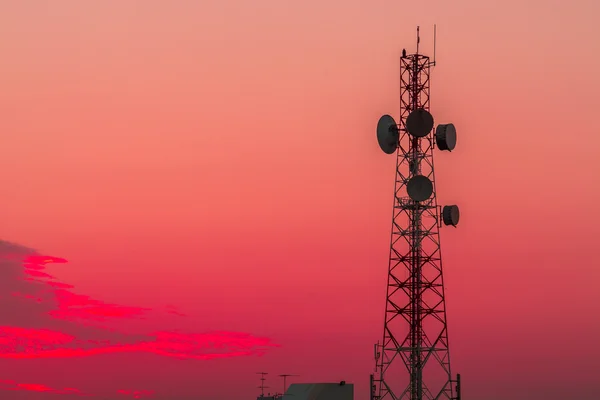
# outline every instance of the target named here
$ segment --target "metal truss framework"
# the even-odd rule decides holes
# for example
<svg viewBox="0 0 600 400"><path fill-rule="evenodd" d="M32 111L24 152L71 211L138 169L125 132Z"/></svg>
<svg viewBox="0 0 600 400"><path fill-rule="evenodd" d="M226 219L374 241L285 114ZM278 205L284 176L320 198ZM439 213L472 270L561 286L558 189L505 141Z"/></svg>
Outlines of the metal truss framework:
<svg viewBox="0 0 600 400"><path fill-rule="evenodd" d="M433 64L428 57L417 53L404 56L400 60L400 99L399 144L397 155L394 201L383 342L375 346L376 374L372 379L372 396L373 400L398 399L454 399L451 374L439 233L441 211L437 205L433 159L434 137L432 131L424 138L414 138L406 131L406 119L412 110L421 109L430 110L430 71ZM409 198L406 191L407 181L415 175L426 175L433 184L433 194L427 201L417 202Z"/></svg>

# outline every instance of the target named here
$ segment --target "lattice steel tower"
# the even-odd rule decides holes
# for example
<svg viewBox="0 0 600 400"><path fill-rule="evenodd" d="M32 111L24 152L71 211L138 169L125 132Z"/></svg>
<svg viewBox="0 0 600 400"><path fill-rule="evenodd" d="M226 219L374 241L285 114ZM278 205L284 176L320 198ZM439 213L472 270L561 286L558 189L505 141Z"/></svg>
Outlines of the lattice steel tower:
<svg viewBox="0 0 600 400"><path fill-rule="evenodd" d="M453 124L439 124L433 133L434 120L430 112L430 72L436 61L430 61L429 57L419 53L419 31L417 27L417 53L407 55L404 49L400 61L400 121L398 125L390 115L381 116L377 128L377 139L382 150L388 154L397 153L394 201L383 341L375 346L376 371L371 377L371 400L400 399L420 400L425 399L460 399L460 375L454 381L451 374L439 233L442 225L457 226L459 219L459 208L455 205L439 207L437 203L433 160L435 145L441 151L452 151L456 144L456 131Z"/></svg>

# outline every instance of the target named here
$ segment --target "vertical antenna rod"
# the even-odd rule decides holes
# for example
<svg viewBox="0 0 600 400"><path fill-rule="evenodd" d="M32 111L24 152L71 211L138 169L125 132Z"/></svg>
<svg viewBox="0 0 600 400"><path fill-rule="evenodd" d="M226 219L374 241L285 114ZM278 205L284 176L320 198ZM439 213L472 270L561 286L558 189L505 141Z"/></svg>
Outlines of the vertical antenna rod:
<svg viewBox="0 0 600 400"><path fill-rule="evenodd" d="M436 64L436 26L434 23L434 33L433 50L433 59L432 66L435 66Z"/></svg>

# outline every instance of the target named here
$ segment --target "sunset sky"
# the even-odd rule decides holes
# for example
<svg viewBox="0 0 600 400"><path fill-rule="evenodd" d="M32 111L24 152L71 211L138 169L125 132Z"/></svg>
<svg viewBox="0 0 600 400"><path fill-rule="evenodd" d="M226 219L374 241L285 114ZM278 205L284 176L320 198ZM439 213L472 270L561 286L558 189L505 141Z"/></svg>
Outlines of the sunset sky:
<svg viewBox="0 0 600 400"><path fill-rule="evenodd" d="M108 400L126 398L229 400L253 399L259 392L259 371L269 372L269 391L282 391L281 373L299 374L287 382L354 382L356 400L368 400L369 375L374 367L373 346L382 336L395 158L380 151L374 131L381 114L399 115L399 57L403 48L414 52L416 26L421 25L421 50L432 55L433 23L437 24L437 64L432 75L432 113L437 123L455 123L459 137L456 151L435 153L438 202L461 206L461 225L441 230L453 374L461 373L464 400L597 400L600 383L600 207L600 125L597 120L600 88L600 6L593 0L420 1L130 0L0 0L0 182L0 396L1 400L77 398L84 392ZM15 338L53 342L54 351L14 344ZM88 311L75 311L75 300Z"/></svg>

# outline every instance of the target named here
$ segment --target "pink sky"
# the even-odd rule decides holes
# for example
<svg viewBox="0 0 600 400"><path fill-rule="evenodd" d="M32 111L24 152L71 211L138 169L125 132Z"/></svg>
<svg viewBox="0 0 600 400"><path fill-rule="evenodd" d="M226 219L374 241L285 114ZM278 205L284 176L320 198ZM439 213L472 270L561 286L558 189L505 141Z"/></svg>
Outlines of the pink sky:
<svg viewBox="0 0 600 400"><path fill-rule="evenodd" d="M215 400L256 396L259 371L300 374L300 381L354 381L357 400L367 398L368 376L373 367L373 345L382 333L395 159L380 152L375 137L375 124L382 113L398 117L398 58L403 47L413 52L416 25L421 25L423 51L431 52L433 23L438 27L437 62L432 81L432 112L437 122L454 122L460 135L456 151L435 156L439 203L459 203L462 221L458 229L442 229L452 369L461 373L465 399L596 399L600 366L600 262L596 254L600 234L599 133L596 117L600 87L600 43L596 25L600 9L596 1L434 1L415 3L396 1L164 1L103 0L98 2L7 0L0 5L0 124L2 156L0 210L0 238L70 261L51 271L60 281L74 285L78 292L106 302L158 309L171 304L191 316L176 324L193 332L245 332L280 344L263 355L212 360L165 359L151 353L109 354L77 359L0 360L0 380L90 391L103 387L97 376L113 381L120 390L150 390L158 400L170 395ZM171 318L159 316L150 322L153 329L170 331ZM1 399L23 398L20 391L7 391ZM281 382L272 379L269 385L278 390Z"/></svg>

